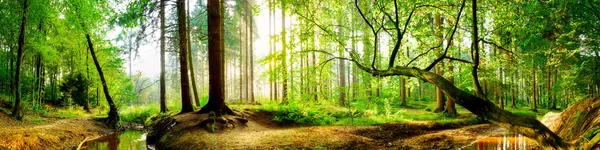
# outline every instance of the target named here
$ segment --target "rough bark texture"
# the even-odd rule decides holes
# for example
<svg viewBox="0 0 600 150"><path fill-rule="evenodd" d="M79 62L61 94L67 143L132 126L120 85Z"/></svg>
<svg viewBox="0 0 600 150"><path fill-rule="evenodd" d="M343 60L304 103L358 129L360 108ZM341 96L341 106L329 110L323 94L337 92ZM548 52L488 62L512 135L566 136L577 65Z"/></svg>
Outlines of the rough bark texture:
<svg viewBox="0 0 600 150"><path fill-rule="evenodd" d="M223 43L221 42L223 34L223 17L221 14L222 6L222 2L219 0L209 0L207 4L208 22L208 46L209 80L209 98L208 103L197 113L207 113L214 112L218 116L225 114L234 114L232 110L225 104L224 97L224 54Z"/></svg>
<svg viewBox="0 0 600 150"><path fill-rule="evenodd" d="M181 96L182 108L180 113L193 112L193 107L192 102L190 96L190 83L189 83L187 55L188 52L187 45L188 40L186 34L187 34L186 29L186 19L185 0L178 0L177 3L178 30L179 38L179 56L180 60L179 61L180 69L181 91Z"/></svg>
<svg viewBox="0 0 600 150"><path fill-rule="evenodd" d="M23 57L25 41L25 32L27 21L27 9L28 5L27 0L23 0L23 14L18 41L17 59L17 63L15 79L15 102L13 106L12 117L18 119L16 120L21 120L23 116L21 109L22 106L20 100L21 102L20 91L21 68L23 61Z"/></svg>
<svg viewBox="0 0 600 150"><path fill-rule="evenodd" d="M164 114L167 110L166 101L166 90L165 75L166 77L165 68L165 45L166 47L165 40L165 2L166 1L162 0L160 2L160 31L161 29L160 38L160 59L161 63L160 68L161 66L160 79L160 112Z"/></svg>
<svg viewBox="0 0 600 150"><path fill-rule="evenodd" d="M374 70L365 66L355 62L359 68L375 76L402 76L415 77L431 83L442 90L448 96L455 99L457 104L462 106L474 114L483 118L497 125L535 140L537 141L539 145L546 149L566 149L567 145L563 142L561 138L533 117L516 115L501 109L491 102L461 90L456 87L443 77L434 73L415 68L403 67L397 66L387 70ZM352 58L356 61L356 56Z"/></svg>

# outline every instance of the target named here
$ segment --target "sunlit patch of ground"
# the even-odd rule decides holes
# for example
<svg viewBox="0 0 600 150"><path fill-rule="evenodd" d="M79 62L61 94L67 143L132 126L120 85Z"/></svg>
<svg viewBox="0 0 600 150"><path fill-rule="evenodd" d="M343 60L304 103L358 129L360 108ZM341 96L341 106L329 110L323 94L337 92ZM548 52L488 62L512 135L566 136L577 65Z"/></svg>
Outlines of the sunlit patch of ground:
<svg viewBox="0 0 600 150"><path fill-rule="evenodd" d="M48 124L40 125L14 126L0 126L0 149L4 148L13 149L60 149L71 148L76 145L87 137L90 138L102 135L103 134L111 132L111 130L105 127L102 122L95 121L89 117L85 117L81 118L76 118L59 120Z"/></svg>

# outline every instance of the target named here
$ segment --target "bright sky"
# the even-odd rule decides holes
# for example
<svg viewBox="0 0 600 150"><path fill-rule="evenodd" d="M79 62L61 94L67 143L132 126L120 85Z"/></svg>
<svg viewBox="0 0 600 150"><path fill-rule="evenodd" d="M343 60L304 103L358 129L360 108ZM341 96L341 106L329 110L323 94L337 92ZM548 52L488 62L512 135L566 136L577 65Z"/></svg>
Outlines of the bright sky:
<svg viewBox="0 0 600 150"><path fill-rule="evenodd" d="M137 59L134 60L132 66L134 75L137 71L141 71L145 76L150 77L157 77L160 72L160 57L159 42L155 42L150 42L150 43L143 45L139 48L139 53ZM269 12L267 8L267 4L262 0L256 0L254 5L259 5L261 9L259 15L254 17L255 22L257 27L254 32L258 33L258 37L255 37L254 42L254 57L256 61L268 55L269 51L269 43L268 39L269 35ZM275 13L277 18L275 20L277 24L275 33L280 33L281 11L277 9ZM122 29L120 28L116 28L112 30L107 35L109 39L116 39L116 38ZM125 65L126 72L128 73L129 69L129 64L127 56L123 56L127 61ZM260 74L260 66L255 66L257 71L255 76L258 77ZM159 37L159 32L156 32L157 35L154 36L154 41L156 41ZM196 3L196 0L191 0L192 5ZM289 27L290 25L289 23L285 24Z"/></svg>

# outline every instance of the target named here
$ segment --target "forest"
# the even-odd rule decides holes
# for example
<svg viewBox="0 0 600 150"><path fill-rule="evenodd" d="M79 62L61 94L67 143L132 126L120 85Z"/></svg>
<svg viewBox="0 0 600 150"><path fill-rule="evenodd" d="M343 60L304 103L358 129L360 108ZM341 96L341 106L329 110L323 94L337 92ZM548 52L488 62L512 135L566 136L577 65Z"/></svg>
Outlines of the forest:
<svg viewBox="0 0 600 150"><path fill-rule="evenodd" d="M370 0L16 0L0 0L0 52L0 150L43 149L354 149L578 149L588 150L600 149L600 0L594 0Z"/></svg>

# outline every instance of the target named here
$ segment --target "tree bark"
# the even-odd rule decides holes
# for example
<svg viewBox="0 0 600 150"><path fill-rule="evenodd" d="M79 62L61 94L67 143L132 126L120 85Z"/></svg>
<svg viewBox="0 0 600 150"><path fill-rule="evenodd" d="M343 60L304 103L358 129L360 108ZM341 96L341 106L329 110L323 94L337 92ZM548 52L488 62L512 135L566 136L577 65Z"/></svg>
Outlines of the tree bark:
<svg viewBox="0 0 600 150"><path fill-rule="evenodd" d="M208 24L208 43L209 77L209 98L208 103L197 113L207 113L214 112L218 116L225 114L234 114L232 110L225 104L224 97L224 59L224 52L222 39L224 26L223 17L221 13L223 8L223 2L219 0L210 0L207 2Z"/></svg>
<svg viewBox="0 0 600 150"><path fill-rule="evenodd" d="M473 36L471 47L472 45L472 51L471 53L473 61L472 75L474 86L475 95L484 99L487 99L487 96L484 94L478 79L479 59L479 53L478 40L479 42L478 33L477 12L477 6L476 1L478 0L472 0L472 23L473 31L472 38Z"/></svg>
<svg viewBox="0 0 600 150"><path fill-rule="evenodd" d="M165 21L166 23L165 14L165 2L166 1L162 0L160 2L160 31L161 29L160 38L160 59L161 63L160 65L161 69L160 74L160 111L161 113L165 113L167 112L166 99L166 90L165 75L166 77L165 65L166 61L165 60L165 51L166 47L165 40Z"/></svg>
<svg viewBox="0 0 600 150"><path fill-rule="evenodd" d="M180 67L181 93L181 97L182 107L180 113L193 112L193 106L190 97L190 86L188 72L188 64L187 57L188 53L187 42L188 42L186 29L186 17L185 0L177 0L177 5L178 29L179 39L179 59L180 57L179 63Z"/></svg>
<svg viewBox="0 0 600 150"><path fill-rule="evenodd" d="M23 63L24 47L25 43L25 36L27 20L27 9L28 5L27 0L23 0L23 13L19 36L18 40L17 59L17 64L15 78L15 103L14 103L12 112L11 116L17 120L21 120L23 117L23 115L21 111L22 105L20 101L21 101L20 92L21 68Z"/></svg>

